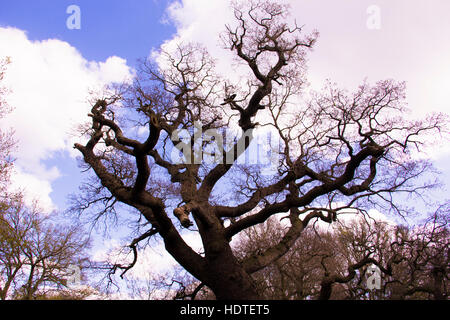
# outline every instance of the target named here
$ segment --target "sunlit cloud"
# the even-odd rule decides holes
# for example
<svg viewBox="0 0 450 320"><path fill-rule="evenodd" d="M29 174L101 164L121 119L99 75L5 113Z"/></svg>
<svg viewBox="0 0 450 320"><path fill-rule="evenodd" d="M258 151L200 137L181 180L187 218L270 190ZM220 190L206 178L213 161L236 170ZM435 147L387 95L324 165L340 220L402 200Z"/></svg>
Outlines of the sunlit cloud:
<svg viewBox="0 0 450 320"><path fill-rule="evenodd" d="M13 112L1 122L1 126L14 128L18 148L16 155L16 174L12 178L14 185L24 188L29 201L33 198L41 199L43 210L50 211L56 208L49 197L52 190L52 182L60 176L58 168L45 166L43 161L50 159L57 152L71 151L73 144L73 131L76 125L86 121L86 116L90 107L88 101L89 91L98 90L111 83L125 81L131 77L132 71L125 60L114 55L103 62L87 61L76 48L61 40L51 39L40 41L30 41L25 31L13 28L0 28L0 56L10 56L12 63L8 67L4 84L13 91L7 98L8 103L14 108Z"/></svg>

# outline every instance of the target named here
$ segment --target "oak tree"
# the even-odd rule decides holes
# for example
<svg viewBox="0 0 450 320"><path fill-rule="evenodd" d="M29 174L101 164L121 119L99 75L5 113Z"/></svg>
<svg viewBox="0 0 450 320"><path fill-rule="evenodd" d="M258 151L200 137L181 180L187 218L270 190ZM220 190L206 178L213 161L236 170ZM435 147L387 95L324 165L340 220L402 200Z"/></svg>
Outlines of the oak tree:
<svg viewBox="0 0 450 320"><path fill-rule="evenodd" d="M412 120L407 116L405 104L405 84L391 80L378 81L374 86L364 82L352 94L331 84L322 92L307 96L305 92L306 74L306 55L314 46L319 33L306 34L297 24L288 25L288 7L271 1L251 1L234 7L235 21L227 26L221 37L225 47L235 55L240 77L225 78L215 73L215 62L200 45L187 44L161 50L158 61L144 60L133 84L97 99L93 104L90 114L90 125L84 129L86 140L74 145L82 156L83 163L93 174L75 201L75 207L82 211L92 208L98 208L98 217L124 213L116 208L119 203L131 209L137 223L148 227L130 243L134 261L114 266L125 272L138 262L138 244L156 234L162 238L166 249L181 266L214 292L217 299L260 299L251 275L283 256L301 235L308 225L317 220L333 223L342 210L376 208L403 214L408 210L398 202L398 194L416 195L435 184L417 180L431 169L430 163L413 155L426 141L423 137L442 128L445 121L443 115L433 114L423 120ZM290 226L283 230L279 241L242 260L238 259L230 245L230 240L247 229L264 222L272 216L283 212ZM241 158L246 156L257 141L255 137L260 128L272 128L279 143L270 151L277 155L276 168L269 176L261 164L242 163ZM203 247L201 252L194 251L182 237L188 232L199 234ZM228 127L237 130L242 134L225 143Z"/></svg>

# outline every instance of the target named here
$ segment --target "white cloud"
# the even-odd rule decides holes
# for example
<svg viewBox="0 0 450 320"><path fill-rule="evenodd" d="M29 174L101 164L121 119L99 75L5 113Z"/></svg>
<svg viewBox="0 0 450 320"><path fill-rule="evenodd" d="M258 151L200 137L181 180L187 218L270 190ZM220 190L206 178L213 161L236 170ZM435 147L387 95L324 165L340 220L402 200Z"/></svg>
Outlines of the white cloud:
<svg viewBox="0 0 450 320"><path fill-rule="evenodd" d="M375 209L369 209L366 214L363 214L359 212L348 210L347 209L345 213L338 214L337 220L345 225L354 221L364 220L368 222L373 221L386 223L393 226L397 224L396 222L391 219L383 213Z"/></svg>
<svg viewBox="0 0 450 320"><path fill-rule="evenodd" d="M27 188L28 196L40 199L45 210L55 209L49 197L52 190L51 183L60 176L56 167L47 168L42 162L51 158L55 152L72 150L73 142L70 135L76 125L85 121L90 107L87 101L89 90L98 90L113 82L121 82L130 78L132 71L125 60L116 56L110 57L104 62L87 61L78 50L66 42L54 39L39 41L30 41L24 31L13 28L0 28L0 56L11 56L12 63L8 68L5 79L5 85L12 89L12 93L6 99L15 110L1 122L2 127L12 127L15 131L15 137L18 142L17 159L16 164L17 174L12 178L15 184Z"/></svg>
<svg viewBox="0 0 450 320"><path fill-rule="evenodd" d="M56 208L50 196L52 190L51 182L60 176L60 174L57 168L53 166L49 171L44 168L41 172L29 173L23 172L20 167L17 167L12 177L12 187L16 190L24 190L26 196L25 200L28 205L30 205L34 199L39 199L39 207L43 209L46 213L50 212ZM41 178L43 173L46 178Z"/></svg>
<svg viewBox="0 0 450 320"><path fill-rule="evenodd" d="M219 36L225 29L225 24L233 20L233 14L228 1L219 0L215 1L201 0L185 0L181 2L175 1L168 7L167 12L168 19L177 26L177 31L173 38L166 40L162 46L164 50L171 52L177 45L186 44L191 42L203 44L215 61L216 71L220 74L230 77L238 78L237 70L233 60L234 56L231 51L225 50Z"/></svg>

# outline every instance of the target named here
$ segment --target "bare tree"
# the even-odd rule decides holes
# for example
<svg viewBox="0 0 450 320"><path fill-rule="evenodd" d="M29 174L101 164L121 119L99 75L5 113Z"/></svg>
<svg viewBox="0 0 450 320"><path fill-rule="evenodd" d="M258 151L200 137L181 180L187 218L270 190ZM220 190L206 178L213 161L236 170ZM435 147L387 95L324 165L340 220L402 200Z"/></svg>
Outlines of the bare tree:
<svg viewBox="0 0 450 320"><path fill-rule="evenodd" d="M155 275L150 271L147 275L139 277L134 277L126 280L127 285L127 289L129 289L131 299L148 300L206 300L213 299L212 293L201 283L189 274L181 267L177 267L163 275Z"/></svg>
<svg viewBox="0 0 450 320"><path fill-rule="evenodd" d="M79 297L84 296L83 290L78 292L71 290L64 291L56 290L66 286L66 281L69 276L70 265L76 265L82 267L86 260L89 243L87 236L78 225L68 226L58 222L56 216L44 215L40 212L37 203L30 207L25 205L23 193L10 189L10 174L14 164L13 151L15 144L12 131L6 132L0 131L0 300L12 298L21 299L28 299L41 298L57 291L61 297L69 294L73 297ZM8 88L2 85L7 65L12 62L7 58L0 61L0 119L12 110L7 101Z"/></svg>
<svg viewBox="0 0 450 320"><path fill-rule="evenodd" d="M307 227L285 255L252 275L257 284L258 292L265 298L273 300L303 300L318 299L322 300L351 298L349 292L360 285L366 289L364 279L364 268L371 264L382 265L374 248L374 242L379 241L382 228L378 223L372 225L363 219L347 225L338 222L337 228L332 228L328 230L311 226ZM246 230L234 247L236 254L240 259L263 252L271 244L279 242L284 235L278 231L283 229L281 224L272 218L264 223ZM380 266L386 272L391 272Z"/></svg>
<svg viewBox="0 0 450 320"><path fill-rule="evenodd" d="M339 213L348 208L362 209L373 207L405 214L407 208L402 208L396 200L398 194L419 194L435 183L421 183L416 179L430 170L431 163L411 157L411 152L420 147L427 133L438 132L446 122L442 114L434 114L421 121L407 120L404 99L405 85L392 80L380 81L374 87L364 82L352 95L329 84L328 89L306 101L301 99L306 76L305 55L315 44L318 34L305 35L301 27L287 25L288 7L269 1L251 1L241 7L235 6L235 24L227 26L222 38L226 47L234 53L241 67L250 71L239 83L217 76L214 71L214 62L199 45L182 45L171 51L162 51L159 66L146 61L142 65L139 76L131 87L95 101L89 116L92 121L86 130L87 142L74 144L85 164L94 174L94 180L83 186L84 191L76 200L76 207L82 211L97 205L101 217L115 211L118 202L134 208L140 228L144 219L149 230L137 238L139 242L155 234L161 236L167 250L189 273L214 292L217 299L255 299L260 298L251 275L285 255L308 224L317 220L333 223ZM233 253L229 240L241 232L266 220L278 213L284 213L289 224L280 241L241 261ZM262 175L261 166L237 165L238 158L249 152L250 144L255 143L254 134L259 127L270 127L275 130L279 141L277 169L270 177ZM203 252L195 252L182 237L182 227L197 233L202 239ZM238 127L242 134L228 146L221 143L227 127ZM143 140L136 131L137 125L148 132ZM205 153L214 158L213 163L205 161ZM182 161L176 161L172 153L178 154ZM183 140L181 132L189 138Z"/></svg>
<svg viewBox="0 0 450 320"><path fill-rule="evenodd" d="M384 287L384 291L396 299L430 299L441 300L448 299L449 293L449 277L450 273L449 264L449 229L448 222L450 211L450 203L448 202L442 205L431 215L427 219L423 224L412 228L398 228L395 239L389 248L397 255L398 264L393 265L392 277L391 281L387 281Z"/></svg>
<svg viewBox="0 0 450 320"><path fill-rule="evenodd" d="M265 299L274 300L295 300L314 299L318 294L320 287L320 282L324 275L321 264L323 257L329 257L326 261L328 268L335 270L338 265L336 251L336 241L329 234L315 230L310 225L302 232L302 236L294 243L286 254L262 269L252 274L259 295ZM233 244L233 249L238 259L243 260L250 256L257 255L279 242L283 236L283 225L274 216L263 223L247 229L241 233Z"/></svg>
<svg viewBox="0 0 450 320"><path fill-rule="evenodd" d="M0 130L0 193L3 198L3 194L7 193L7 188L9 180L10 170L12 166L13 162L12 153L15 143L13 137L13 133L9 131ZM8 88L3 85L3 82L7 67L11 62L10 58L8 57L0 60L0 120L8 113L12 110L6 100L7 95L9 92Z"/></svg>
<svg viewBox="0 0 450 320"><path fill-rule="evenodd" d="M374 288L368 286L368 267L372 265L376 266L380 272L379 276L381 281L381 276L385 279L392 275L392 267L393 263L398 263L398 256L389 249L393 238L393 233L394 227L384 222L370 219L360 219L349 224L343 224L338 227L335 234L332 235L333 241L330 248L331 254L322 257L321 265L324 271L323 277L320 281L320 291L318 297L321 300L335 299L339 297L350 299L374 299L376 294L382 298L387 298ZM335 262L331 270L325 259L334 258ZM337 295L335 291L339 291Z"/></svg>
<svg viewBox="0 0 450 320"><path fill-rule="evenodd" d="M314 230L310 225L285 255L253 275L259 293L263 298L292 300L302 299L354 299L358 300L375 299L446 299L448 295L449 270L448 265L448 215L449 211L448 203L439 207L425 222L408 227L394 225L371 219L359 219L344 223L340 222L328 231L321 228ZM257 254L273 243L279 241L282 236L279 231L283 227L276 220L270 219L264 223L246 230L240 237L234 248L237 257L242 260L251 255ZM372 264L379 268L379 287L368 285L369 279L368 269Z"/></svg>
<svg viewBox="0 0 450 320"><path fill-rule="evenodd" d="M29 208L24 204L22 195L16 193L16 198L10 200L5 209L0 212L0 277L1 281L0 292L0 299L33 299L51 296L59 292L62 296L71 292L71 296L76 296L77 288L69 287L67 281L69 277L80 276L79 280L81 281L81 270L88 261L87 256L87 250L89 246L89 241L85 234L79 226L66 226L61 223L56 223L55 217L42 215L36 206ZM80 274L71 274L79 268ZM73 267L78 268L72 271Z"/></svg>

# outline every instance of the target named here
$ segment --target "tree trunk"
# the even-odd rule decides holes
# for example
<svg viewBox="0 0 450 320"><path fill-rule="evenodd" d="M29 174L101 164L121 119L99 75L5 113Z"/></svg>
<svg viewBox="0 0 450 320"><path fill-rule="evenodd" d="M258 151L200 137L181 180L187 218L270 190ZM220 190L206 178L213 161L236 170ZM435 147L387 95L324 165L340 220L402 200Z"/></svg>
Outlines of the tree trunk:
<svg viewBox="0 0 450 320"><path fill-rule="evenodd" d="M321 282L321 286L320 293L318 299L319 300L329 300L331 296L332 292L332 287L333 283L332 281L324 280Z"/></svg>
<svg viewBox="0 0 450 320"><path fill-rule="evenodd" d="M208 264L208 268L211 274L208 278L208 285L213 292L218 300L257 300L261 298L256 291L253 280L245 271L241 266L226 258L224 259L216 259L215 261Z"/></svg>
<svg viewBox="0 0 450 320"><path fill-rule="evenodd" d="M433 295L435 300L444 300L447 298L446 297L443 293L442 286L443 288L444 279L445 269L437 267L434 267L432 271L433 285Z"/></svg>
<svg viewBox="0 0 450 320"><path fill-rule="evenodd" d="M227 240L221 233L222 232L208 232L204 238L205 252L205 256L207 261L207 265L203 281L213 292L218 300L256 300L261 299L257 291L252 278L244 269L235 257Z"/></svg>

